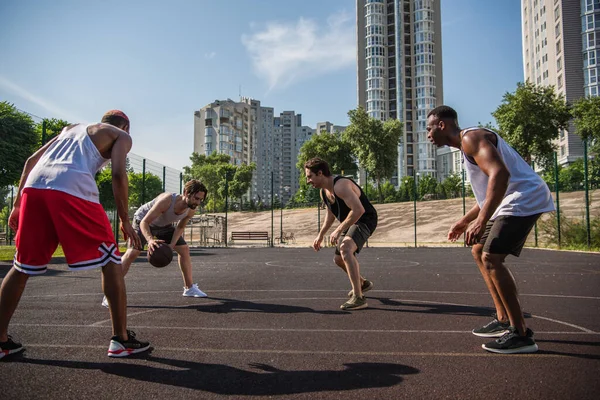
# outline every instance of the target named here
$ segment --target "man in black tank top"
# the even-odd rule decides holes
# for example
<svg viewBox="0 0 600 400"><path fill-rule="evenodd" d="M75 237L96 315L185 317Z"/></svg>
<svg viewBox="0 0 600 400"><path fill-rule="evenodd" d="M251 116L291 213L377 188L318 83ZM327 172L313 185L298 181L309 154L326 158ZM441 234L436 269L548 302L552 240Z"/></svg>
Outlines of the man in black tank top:
<svg viewBox="0 0 600 400"><path fill-rule="evenodd" d="M324 237L336 218L340 221L340 225L330 234L330 242L336 246L334 262L347 273L353 289L347 294L352 298L339 307L344 310L355 310L364 308L368 306L363 293L373 288L373 283L361 276L359 265L356 255L374 231L377 225L377 212L358 185L351 179L340 176L332 176L327 162L319 158L313 158L304 164L307 183L321 190L321 198L327 206L327 214L320 231L313 243L314 251L319 251Z"/></svg>

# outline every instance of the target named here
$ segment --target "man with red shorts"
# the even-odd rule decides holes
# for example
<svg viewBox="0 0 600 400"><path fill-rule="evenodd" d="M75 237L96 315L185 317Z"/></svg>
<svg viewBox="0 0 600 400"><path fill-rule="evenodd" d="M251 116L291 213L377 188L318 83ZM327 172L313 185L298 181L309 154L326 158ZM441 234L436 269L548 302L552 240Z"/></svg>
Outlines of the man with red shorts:
<svg viewBox="0 0 600 400"><path fill-rule="evenodd" d="M20 343L14 342L7 332L9 323L24 290L29 276L43 274L57 246L61 244L70 270L83 270L102 267L102 286L109 303L113 332L108 351L109 357L121 357L147 350L150 343L136 340L134 332L126 329L126 292L119 251L107 216L99 202L99 193L94 178L97 171L110 162L112 166L112 186L118 213L124 234L139 245L140 240L128 218L128 181L126 169L126 157L133 144L128 132L130 125L128 117L122 111L112 110L104 115L101 123L88 125L82 124L70 125L30 157L25 164L14 205L9 221L10 227L16 231L16 251L13 267L5 277L0 288L0 358L24 350Z"/></svg>

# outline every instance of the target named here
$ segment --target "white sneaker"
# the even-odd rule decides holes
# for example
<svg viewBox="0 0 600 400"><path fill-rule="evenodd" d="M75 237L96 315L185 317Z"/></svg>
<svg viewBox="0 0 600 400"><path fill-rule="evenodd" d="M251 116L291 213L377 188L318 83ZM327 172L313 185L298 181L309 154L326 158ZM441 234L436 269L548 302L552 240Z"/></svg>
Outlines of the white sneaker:
<svg viewBox="0 0 600 400"><path fill-rule="evenodd" d="M198 288L197 284L193 284L192 286L186 289L185 286L182 296L189 297L197 297L195 298L202 297L207 297L207 294L202 291Z"/></svg>
<svg viewBox="0 0 600 400"><path fill-rule="evenodd" d="M106 297L105 295L102 301L101 305L107 308L109 308L109 305Z"/></svg>

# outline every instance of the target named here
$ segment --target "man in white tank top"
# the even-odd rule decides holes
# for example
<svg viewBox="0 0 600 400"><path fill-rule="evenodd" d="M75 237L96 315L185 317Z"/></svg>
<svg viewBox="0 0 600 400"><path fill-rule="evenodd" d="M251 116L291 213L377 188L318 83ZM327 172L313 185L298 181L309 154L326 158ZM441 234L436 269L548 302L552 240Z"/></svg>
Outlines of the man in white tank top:
<svg viewBox="0 0 600 400"><path fill-rule="evenodd" d="M141 244L128 243L128 248L122 259L123 276L126 275L133 261L137 259L146 242L150 254L162 243L167 243L178 255L178 261L184 282L183 297L207 297L206 293L199 289L197 284L193 283L192 272L192 264L189 247L182 235L187 224L194 215L198 206L204 202L207 194L207 189L204 184L197 180L189 180L184 187L183 195L167 192L161 194L149 202L141 206L136 212L133 219L133 225L140 238ZM105 297L102 302L103 307L108 305ZM177 221L177 227L172 227Z"/></svg>
<svg viewBox="0 0 600 400"><path fill-rule="evenodd" d="M57 246L61 244L70 270L84 270L94 268L102 268L103 289L108 301L113 328L113 336L109 344L108 357L122 357L148 350L150 343L137 340L134 333L126 328L127 310L125 285L120 265L120 254L108 217L99 202L98 190L94 178L97 171L110 161L112 166L113 191L124 234L139 245L140 241L128 218L128 181L126 169L126 157L132 145L129 129L130 125L128 117L122 111L112 110L103 115L102 123L88 125L78 124L69 126L30 157L25 164L9 222L11 228L16 231L16 253L13 267L4 279L0 291L0 357L23 350L22 345L13 341L7 334L8 325L30 276L43 274Z"/></svg>
<svg viewBox="0 0 600 400"><path fill-rule="evenodd" d="M438 147L446 145L460 149L463 153L464 163L477 203L449 229L448 240L455 241L465 232L466 243L472 246L472 253L492 297L496 310L493 320L484 326L473 330L473 334L482 337L500 337L481 346L487 351L507 354L536 352L538 347L533 338L533 332L526 327L514 277L504 262L507 254L519 255L530 231L541 213L555 211L550 191L545 183L518 154L495 132L481 128L459 129L456 111L448 106L440 106L429 112L427 124L428 139Z"/></svg>

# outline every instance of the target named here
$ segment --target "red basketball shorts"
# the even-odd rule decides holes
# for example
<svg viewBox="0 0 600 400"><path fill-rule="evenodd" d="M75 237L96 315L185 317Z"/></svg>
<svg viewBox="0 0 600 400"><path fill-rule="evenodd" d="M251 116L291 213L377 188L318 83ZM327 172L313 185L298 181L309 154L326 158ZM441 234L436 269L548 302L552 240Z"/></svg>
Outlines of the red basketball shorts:
<svg viewBox="0 0 600 400"><path fill-rule="evenodd" d="M120 255L108 217L100 204L81 199L61 191L46 189L25 188L22 194L18 228L16 236L16 250L14 266L18 271L33 275L42 274L47 270L47 266L59 243L61 244L70 270L85 270L104 266L110 262L121 264Z"/></svg>

